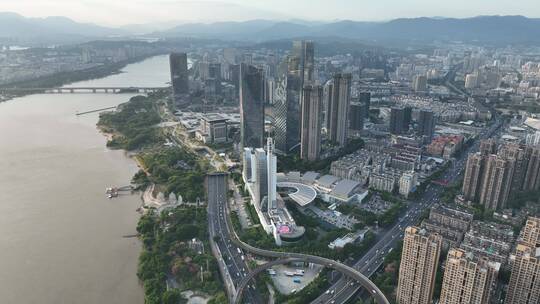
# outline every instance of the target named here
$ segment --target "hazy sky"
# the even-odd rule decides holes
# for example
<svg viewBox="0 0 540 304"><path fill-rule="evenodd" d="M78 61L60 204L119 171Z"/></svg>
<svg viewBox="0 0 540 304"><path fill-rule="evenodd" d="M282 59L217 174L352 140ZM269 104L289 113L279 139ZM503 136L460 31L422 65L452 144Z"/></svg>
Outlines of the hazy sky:
<svg viewBox="0 0 540 304"><path fill-rule="evenodd" d="M401 17L434 16L457 17L467 17L481 15L525 15L531 17L540 17L540 9L539 0L0 0L0 11L12 11L29 17L66 16L78 21L97 23L103 25L117 25L175 21L208 21L243 20L259 18L276 19L284 19L299 18L311 20L332 20L341 19L364 20L384 20Z"/></svg>

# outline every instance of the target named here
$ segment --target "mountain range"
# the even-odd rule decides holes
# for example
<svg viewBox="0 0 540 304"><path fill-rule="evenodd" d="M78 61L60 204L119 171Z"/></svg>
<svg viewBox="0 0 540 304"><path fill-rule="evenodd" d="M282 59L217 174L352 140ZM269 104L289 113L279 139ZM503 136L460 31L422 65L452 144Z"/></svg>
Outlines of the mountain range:
<svg viewBox="0 0 540 304"><path fill-rule="evenodd" d="M530 18L519 16L481 16L470 18L459 19L453 18L409 18L397 19L385 22L364 22L347 20L328 23L310 24L303 24L296 22L281 22L262 20L257 20L242 22L224 22L209 24L184 24L158 34L165 36L189 35L198 37L249 40L265 40L304 37L339 37L379 42L398 41L432 42L437 41L455 41L502 44L531 43L536 44L540 43L540 19Z"/></svg>
<svg viewBox="0 0 540 304"><path fill-rule="evenodd" d="M185 23L165 30L144 33L147 36L166 38L171 37L191 37L260 42L279 39L337 37L384 44L389 42L412 43L430 43L434 41L456 41L491 44L540 44L540 19L520 16L479 16L461 19L436 17L408 18L397 19L385 22L338 21L332 22L311 22L300 20L283 21L265 20L253 20L241 22ZM0 43L4 40L25 43L62 43L86 41L120 36L125 38L140 33L144 28L152 30L151 24L144 27L135 25L113 28L86 23L79 23L65 17L29 18L13 13L0 13Z"/></svg>

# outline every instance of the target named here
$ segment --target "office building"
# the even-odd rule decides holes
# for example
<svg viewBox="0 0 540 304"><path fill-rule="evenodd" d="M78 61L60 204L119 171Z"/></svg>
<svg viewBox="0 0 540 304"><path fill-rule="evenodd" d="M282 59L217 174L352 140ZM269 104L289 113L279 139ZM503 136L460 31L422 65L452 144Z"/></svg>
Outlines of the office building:
<svg viewBox="0 0 540 304"><path fill-rule="evenodd" d="M300 72L301 81L303 86L313 83L315 79L314 44L312 41L293 41L293 47L292 54L299 59L298 65L298 69Z"/></svg>
<svg viewBox="0 0 540 304"><path fill-rule="evenodd" d="M449 250L447 257L439 304L485 304L490 303L491 298L496 286L496 280L501 264L496 262L492 262L487 259L478 257L469 252L467 252L462 249L456 249L454 248Z"/></svg>
<svg viewBox="0 0 540 304"><path fill-rule="evenodd" d="M426 92L427 90L427 77L424 75L417 75L413 77L412 87L415 92Z"/></svg>
<svg viewBox="0 0 540 304"><path fill-rule="evenodd" d="M403 108L404 113L403 114L403 129L405 132L409 130L410 125L412 122L412 108L407 106Z"/></svg>
<svg viewBox="0 0 540 304"><path fill-rule="evenodd" d="M304 87L302 93L303 95L301 107L301 149L300 154L302 159L306 159L310 161L318 160L320 151L321 141L322 113L323 91L322 86L313 86L309 85Z"/></svg>
<svg viewBox="0 0 540 304"><path fill-rule="evenodd" d="M313 84L315 77L314 44L310 41L294 41L291 55L285 61L287 69L281 73L282 75L281 79L277 85L274 95L274 132L276 143L276 149L280 152L286 154L297 148L300 143L301 131L301 116L302 90L305 85Z"/></svg>
<svg viewBox="0 0 540 304"><path fill-rule="evenodd" d="M189 79L187 57L187 53L171 53L169 56L170 71L174 105L181 107L186 106L189 102Z"/></svg>
<svg viewBox="0 0 540 304"><path fill-rule="evenodd" d="M228 119L223 117L218 114L208 114L203 116L200 123L200 127L199 136L202 141L206 143L223 143L228 141Z"/></svg>
<svg viewBox="0 0 540 304"><path fill-rule="evenodd" d="M371 92L360 92L359 95L359 103L365 106L365 117L363 118L369 118L369 112L371 104Z"/></svg>
<svg viewBox="0 0 540 304"><path fill-rule="evenodd" d="M540 218L530 217L522 230L515 253L512 257L512 267L510 279L506 297L506 303L517 304L535 304L540 303L540 231Z"/></svg>
<svg viewBox="0 0 540 304"><path fill-rule="evenodd" d="M267 171L266 169L268 187L267 185L267 203L266 210L275 209L277 208L277 158L274 152L274 143L270 136L267 140L267 153L266 157L267 165Z"/></svg>
<svg viewBox="0 0 540 304"><path fill-rule="evenodd" d="M351 103L350 108L350 113L349 117L350 123L350 129L358 131L361 131L363 128L365 116L365 105L360 103Z"/></svg>
<svg viewBox="0 0 540 304"><path fill-rule="evenodd" d="M276 149L280 152L286 154L290 152L300 144L300 120L301 116L300 107L300 100L301 88L300 77L290 72L286 77L282 78L276 87L274 103L274 133Z"/></svg>
<svg viewBox="0 0 540 304"><path fill-rule="evenodd" d="M424 139L425 137L425 142L429 142L432 140L435 130L435 120L433 111L421 110L419 114L418 123L418 135L423 137Z"/></svg>
<svg viewBox="0 0 540 304"><path fill-rule="evenodd" d="M253 184L252 189L254 202L252 203L256 204L257 208L260 209L262 200L268 193L268 177L267 168L268 170L267 157L264 148L256 148L251 155L251 165L252 171L251 175Z"/></svg>
<svg viewBox="0 0 540 304"><path fill-rule="evenodd" d="M241 136L241 146L257 148L263 147L264 143L264 129L265 125L264 102L264 80L263 71L251 65L242 63L240 69L240 94Z"/></svg>
<svg viewBox="0 0 540 304"><path fill-rule="evenodd" d="M436 275L442 243L442 238L436 234L429 234L424 230L417 227L407 227L405 230L401 262L400 266L396 299L398 304L431 304L434 290Z"/></svg>
<svg viewBox="0 0 540 304"><path fill-rule="evenodd" d="M351 94L351 88L352 74L341 74L339 73L334 75L333 79L327 84L327 131L329 140L341 147L345 146L347 142L349 123L348 118Z"/></svg>
<svg viewBox="0 0 540 304"><path fill-rule="evenodd" d="M405 110L402 108L393 107L392 109L391 107L389 129L391 134L397 135L405 133L404 132L404 128L403 128L405 120Z"/></svg>

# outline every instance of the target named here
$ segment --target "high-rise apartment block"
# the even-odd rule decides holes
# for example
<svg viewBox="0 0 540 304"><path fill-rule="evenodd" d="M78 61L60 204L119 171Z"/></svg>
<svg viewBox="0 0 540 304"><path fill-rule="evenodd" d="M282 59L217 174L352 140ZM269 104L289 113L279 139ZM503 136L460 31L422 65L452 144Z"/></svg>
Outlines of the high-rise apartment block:
<svg viewBox="0 0 540 304"><path fill-rule="evenodd" d="M264 144L264 129L265 125L264 104L264 75L262 70L251 65L242 63L240 69L240 90L241 146L246 147L261 148Z"/></svg>
<svg viewBox="0 0 540 304"><path fill-rule="evenodd" d="M505 159L500 156L492 154L493 155L488 156L486 160L483 172L483 181L481 185L480 198L480 202L485 208L494 210L504 208L508 199L513 175L513 167L514 161L511 159Z"/></svg>
<svg viewBox="0 0 540 304"><path fill-rule="evenodd" d="M473 154L469 154L467 161L463 184L462 191L466 200L472 201L476 201L479 196L479 189L482 181L483 161L483 156L479 153L475 153Z"/></svg>
<svg viewBox="0 0 540 304"><path fill-rule="evenodd" d="M345 146L347 142L349 123L349 111L351 95L351 88L352 74L341 74L339 73L334 75L334 76L327 86L327 131L329 140L337 144L341 147Z"/></svg>
<svg viewBox="0 0 540 304"><path fill-rule="evenodd" d="M418 227L407 227L405 230L403 248L399 273L397 292L397 303L402 304L430 304L432 301L439 258L441 249L442 239L438 234L430 234Z"/></svg>
<svg viewBox="0 0 540 304"><path fill-rule="evenodd" d="M479 258L472 254L461 249L450 249L447 257L442 287L441 291L440 304L485 304L489 303L496 286L496 280L501 264L496 262L492 262L484 258Z"/></svg>
<svg viewBox="0 0 540 304"><path fill-rule="evenodd" d="M427 90L427 77L424 75L417 75L413 77L412 87L415 92L426 92Z"/></svg>
<svg viewBox="0 0 540 304"><path fill-rule="evenodd" d="M504 208L511 195L521 191L540 190L540 148L536 147L514 144L503 144L497 152L497 143L493 140L481 141L480 148L480 152L469 155L466 168L463 186L463 191L465 199L479 203L490 209L497 209Z"/></svg>
<svg viewBox="0 0 540 304"><path fill-rule="evenodd" d="M317 160L319 157L321 142L322 113L323 93L323 88L320 86L313 86L309 85L304 87L302 94L301 113L301 158L311 161Z"/></svg>
<svg viewBox="0 0 540 304"><path fill-rule="evenodd" d="M540 218L530 217L522 230L515 254L510 258L513 260L510 280L506 298L506 303L517 304L533 304L540 303Z"/></svg>
<svg viewBox="0 0 540 304"><path fill-rule="evenodd" d="M414 191L415 190L418 178L418 174L413 171L409 172L407 172L402 175L399 181L399 193L405 197L408 197L410 193Z"/></svg>

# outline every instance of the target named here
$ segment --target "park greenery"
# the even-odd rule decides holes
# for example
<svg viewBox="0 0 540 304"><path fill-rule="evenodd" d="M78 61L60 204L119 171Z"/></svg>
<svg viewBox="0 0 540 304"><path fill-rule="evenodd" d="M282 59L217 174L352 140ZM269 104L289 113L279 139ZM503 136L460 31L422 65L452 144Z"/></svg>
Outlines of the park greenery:
<svg viewBox="0 0 540 304"><path fill-rule="evenodd" d="M387 227L393 224L398 220L399 216L406 206L403 202L387 193L382 192L381 195L383 200L391 202L392 206L387 210L381 214L378 215L374 213L361 208L361 206L352 204L342 204L338 205L336 209L340 212L344 214L354 216L358 220L364 225L370 226L376 224L383 227Z"/></svg>
<svg viewBox="0 0 540 304"><path fill-rule="evenodd" d="M176 304L182 301L180 291L189 290L202 291L217 298L223 298L222 292L223 288L221 282L217 263L211 253L207 238L207 216L204 208L188 207L180 207L160 214L153 212L143 215L138 223L137 230L140 235L143 245L143 250L140 256L137 274L144 287L146 304ZM179 284L179 289L167 289L167 282L170 278L174 280ZM191 241L196 238L196 243Z"/></svg>
<svg viewBox="0 0 540 304"><path fill-rule="evenodd" d="M210 170L210 166L208 162L200 158L195 154L184 149L184 148L172 146L173 147L161 147L157 149L151 149L147 151L139 153L136 157L144 168L134 176L132 182L141 188L151 183L155 184L166 194L173 193L182 195L184 201L195 202L198 198L202 200L204 197L204 188L203 186L206 173Z"/></svg>
<svg viewBox="0 0 540 304"><path fill-rule="evenodd" d="M117 111L111 112L105 112L100 115L98 125L102 131L113 136L107 143L107 147L119 149L124 149L130 151L139 149L164 142L159 128L153 127L161 121L158 111L155 105L155 101L158 96L158 94L147 97L143 96L137 96L133 97L126 103L119 106Z"/></svg>
<svg viewBox="0 0 540 304"><path fill-rule="evenodd" d="M375 240L374 234L368 232L362 241L346 245L342 250L333 250L328 248L328 244L337 238L343 236L349 232L347 229L330 229L321 224L318 220L312 217L300 213L292 204L287 206L297 224L304 227L306 231L303 237L299 242L279 247L275 244L273 237L269 235L258 225L246 229L242 229L237 212L231 212L231 219L235 230L238 234L241 240L255 247L261 248L269 250L293 252L320 256L340 261L344 261L348 259L354 259L358 258L368 250Z"/></svg>

